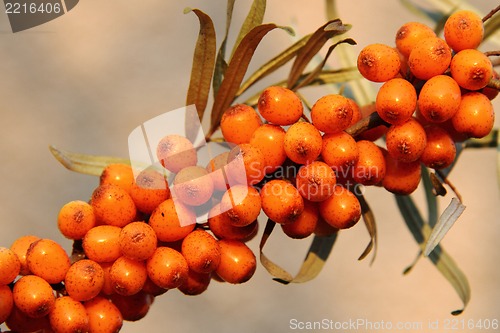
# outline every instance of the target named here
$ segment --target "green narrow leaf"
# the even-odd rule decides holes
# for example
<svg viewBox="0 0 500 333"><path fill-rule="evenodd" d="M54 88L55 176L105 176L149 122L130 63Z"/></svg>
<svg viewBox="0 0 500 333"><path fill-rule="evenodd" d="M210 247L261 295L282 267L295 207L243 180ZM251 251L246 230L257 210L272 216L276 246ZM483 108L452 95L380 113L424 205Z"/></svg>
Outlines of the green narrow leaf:
<svg viewBox="0 0 500 333"><path fill-rule="evenodd" d="M274 24L263 24L252 29L242 40L235 52L229 64L219 90L215 98L212 110L210 129L207 135L210 136L216 131L219 126L223 113L232 103L243 79L249 64L257 47L264 36L272 30L279 27ZM285 27L281 29L288 31Z"/></svg>
<svg viewBox="0 0 500 333"><path fill-rule="evenodd" d="M225 72L227 68L227 64L225 60L225 55L227 44L227 40L231 24L235 0L228 0L227 4L226 17L226 24L225 35L220 47L218 51L215 65L213 81L212 80L213 92L214 96L216 96L223 78Z"/></svg>
<svg viewBox="0 0 500 333"><path fill-rule="evenodd" d="M333 236L323 237L314 236L312 243L308 251L305 259L299 271L295 277L269 259L263 252L263 249L269 237L273 230L276 223L269 219L267 222L260 244L260 257L261 263L266 270L275 278L272 279L283 284L296 283L303 283L311 280L318 276L330 254L338 234L336 232Z"/></svg>
<svg viewBox="0 0 500 333"><path fill-rule="evenodd" d="M111 164L117 163L126 164L130 164L129 159L107 156L103 156L84 154L71 152L59 149L53 146L49 146L49 148L54 157L65 167L71 171L84 174L96 176L100 176L105 167Z"/></svg>
<svg viewBox="0 0 500 333"><path fill-rule="evenodd" d="M359 260L363 260L371 251L373 248L373 257L369 264L373 264L376 257L377 249L377 233L375 217L372 211L363 195L356 195L360 203L361 207L363 220L370 236L370 241L365 249L358 259Z"/></svg>
<svg viewBox="0 0 500 333"><path fill-rule="evenodd" d="M463 303L463 308L452 312L453 315L457 315L463 312L470 299L470 287L467 278L454 261L443 249L439 244L428 257L440 272L450 283L456 291ZM429 236L431 232L431 228L423 219L415 204L410 196L404 196L396 195L396 201L403 217L414 238L420 246L422 252L425 248L425 241Z"/></svg>
<svg viewBox="0 0 500 333"><path fill-rule="evenodd" d="M340 19L334 19L336 20L329 21L316 30L310 37L307 42L297 55L289 74L287 83L287 87L294 88L298 80L311 60L321 49L329 39L335 36L343 34L350 29L350 25L344 25Z"/></svg>
<svg viewBox="0 0 500 333"><path fill-rule="evenodd" d="M245 20L243 23L234 45L231 57L233 56L242 39L255 27L262 24L266 8L266 0L254 0Z"/></svg>

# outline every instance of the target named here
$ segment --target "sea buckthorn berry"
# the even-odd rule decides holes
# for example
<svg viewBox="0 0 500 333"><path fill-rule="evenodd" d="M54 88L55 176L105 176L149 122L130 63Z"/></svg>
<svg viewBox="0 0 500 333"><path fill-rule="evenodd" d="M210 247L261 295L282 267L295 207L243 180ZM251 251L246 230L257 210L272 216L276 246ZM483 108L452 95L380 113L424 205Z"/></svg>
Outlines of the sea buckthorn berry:
<svg viewBox="0 0 500 333"><path fill-rule="evenodd" d="M136 321L141 319L145 317L154 301L154 296L146 293L141 291L136 294L129 296L125 296L117 294L110 295L110 299L114 305L118 308L120 313L122 314L123 320L128 321Z"/></svg>
<svg viewBox="0 0 500 333"><path fill-rule="evenodd" d="M66 275L64 282L67 293L75 300L80 301L84 301L92 299L100 293L104 284L105 278L104 270L102 268L97 262L87 259L83 259L72 264Z"/></svg>
<svg viewBox="0 0 500 333"><path fill-rule="evenodd" d="M89 230L95 226L96 222L94 212L92 206L85 201L75 200L64 205L61 209L58 215L58 227L62 235L70 239L77 240L82 239Z"/></svg>
<svg viewBox="0 0 500 333"><path fill-rule="evenodd" d="M480 16L473 12L468 10L460 10L449 16L444 25L444 37L449 46L456 52L466 49L474 49L478 47L483 40L484 32L483 22Z"/></svg>
<svg viewBox="0 0 500 333"><path fill-rule="evenodd" d="M181 285L177 288L185 295L192 296L199 295L205 291L206 291L210 283L211 279L211 273L199 273L194 271L190 269L188 272L188 277L186 281Z"/></svg>
<svg viewBox="0 0 500 333"><path fill-rule="evenodd" d="M306 164L315 160L320 155L322 146L322 139L321 134L316 127L309 123L305 122L297 122L288 128L285 137L285 151L289 159L298 164Z"/></svg>
<svg viewBox="0 0 500 333"><path fill-rule="evenodd" d="M104 274L104 282L102 287L101 292L104 295L110 295L115 293L115 291L111 280L110 273L111 268L114 261L112 262L103 262L99 263L99 264L103 270Z"/></svg>
<svg viewBox="0 0 500 333"><path fill-rule="evenodd" d="M406 195L410 194L416 190L421 180L421 164L419 160L407 163L396 160L384 149L383 151L386 165L386 173L384 178L382 181L382 186L389 192L401 195Z"/></svg>
<svg viewBox="0 0 500 333"><path fill-rule="evenodd" d="M130 195L130 194L120 187L116 185L108 184L100 185L93 192L91 200L91 206L93 207L95 216L97 220L105 224L120 227L122 227L133 221L137 213L135 204Z"/></svg>
<svg viewBox="0 0 500 333"><path fill-rule="evenodd" d="M113 286L116 293L121 295L128 296L135 294L141 290L148 276L145 262L131 259L122 256L114 262L110 270L110 278Z"/></svg>
<svg viewBox="0 0 500 333"><path fill-rule="evenodd" d="M455 115L451 119L452 125L457 132L465 134L469 137L480 138L489 134L493 127L495 115L491 101L484 94L477 92L471 92L463 95L459 108Z"/></svg>
<svg viewBox="0 0 500 333"><path fill-rule="evenodd" d="M303 166L299 170L296 177L296 187L301 196L305 199L316 202L326 200L331 194L332 196L336 182L336 178L335 173L329 165L320 161L315 161L311 163Z"/></svg>
<svg viewBox="0 0 500 333"><path fill-rule="evenodd" d="M14 285L13 292L13 297L15 305L23 312L30 317L35 318L40 318L45 316L53 310L55 299L53 290L49 283L43 278L33 275L22 276Z"/></svg>
<svg viewBox="0 0 500 333"><path fill-rule="evenodd" d="M255 131L250 141L251 145L259 149L264 154L265 168L266 174L274 173L283 163L287 157L284 147L285 130L278 125L264 124Z"/></svg>
<svg viewBox="0 0 500 333"><path fill-rule="evenodd" d="M69 296L64 296L56 299L54 308L49 315L50 324L55 333L76 332L89 332L89 318L86 310L83 304Z"/></svg>
<svg viewBox="0 0 500 333"><path fill-rule="evenodd" d="M191 141L184 137L179 135L171 134L173 135L168 135L162 138L158 144L156 152L157 157L161 164L168 170L174 173L178 172L182 169L189 166L196 166L198 159L196 150Z"/></svg>
<svg viewBox="0 0 500 333"><path fill-rule="evenodd" d="M156 297L157 296L164 294L169 290L164 288L163 288L155 284L148 276L143 286L142 291L152 295Z"/></svg>
<svg viewBox="0 0 500 333"><path fill-rule="evenodd" d="M445 75L437 75L426 81L421 90L418 99L418 105L419 113L423 116L426 121L433 123L441 123L451 118L457 112L461 99L461 91L459 86L453 78Z"/></svg>
<svg viewBox="0 0 500 333"><path fill-rule="evenodd" d="M355 124L360 120L362 119L362 115L361 110L359 106L356 101L350 98L346 98L349 102L353 111L353 115L350 122L349 127Z"/></svg>
<svg viewBox="0 0 500 333"><path fill-rule="evenodd" d="M221 256L220 251L220 246L215 238L207 232L201 229L196 229L183 239L181 252L189 266L189 269L199 273L210 273L216 269L219 265Z"/></svg>
<svg viewBox="0 0 500 333"><path fill-rule="evenodd" d="M319 203L319 214L326 222L335 228L340 229L346 229L355 225L359 220L361 216L361 207L359 201L353 193L346 188L340 186L336 186L333 195L324 201Z"/></svg>
<svg viewBox="0 0 500 333"><path fill-rule="evenodd" d="M247 282L253 275L256 269L256 257L250 248L244 242L233 240L220 240L219 243L221 250L221 261L215 273L223 280L229 283L236 284Z"/></svg>
<svg viewBox="0 0 500 333"><path fill-rule="evenodd" d="M303 107L302 102L298 96L291 90L287 88L278 86L270 86L263 91L258 100L258 109L261 116L269 122L278 125L291 125L299 120L303 113Z"/></svg>
<svg viewBox="0 0 500 333"><path fill-rule="evenodd" d="M376 101L376 109L381 118L385 121L391 124L401 124L411 117L416 108L417 102L417 94L413 85L405 79L399 78L394 78L384 83L380 88L377 94Z"/></svg>
<svg viewBox="0 0 500 333"><path fill-rule="evenodd" d="M154 209L162 202L166 200L170 197L170 190L164 174L163 174L158 171L148 168L140 172L131 188L130 195L135 204L137 210L146 214L151 214Z"/></svg>
<svg viewBox="0 0 500 333"><path fill-rule="evenodd" d="M248 240L257 233L258 225L257 221L254 221L248 225L243 227L238 227L233 225L230 217L226 214L221 213L220 204L216 204L209 212L208 217L208 222L209 228L215 236L219 239L228 239L244 241Z"/></svg>
<svg viewBox="0 0 500 333"><path fill-rule="evenodd" d="M312 202L308 200L304 200L304 210L297 218L294 222L287 224L281 225L282 229L285 234L291 238L296 239L302 239L307 237L315 231L319 215L317 202Z"/></svg>
<svg viewBox="0 0 500 333"><path fill-rule="evenodd" d="M404 123L399 125L392 125L389 129L386 135L386 144L389 154L394 158L403 162L412 162L418 160L422 154L425 148L427 142L424 128L422 126L417 120L411 118Z"/></svg>
<svg viewBox="0 0 500 333"><path fill-rule="evenodd" d="M249 143L254 131L262 125L262 121L254 108L244 104L237 104L232 106L225 111L222 116L220 125L223 137L228 142L238 144L245 143Z"/></svg>
<svg viewBox="0 0 500 333"><path fill-rule="evenodd" d="M101 296L98 296L93 299L83 303L85 309L88 316L89 326L89 332L96 333L108 333L119 332L123 324L123 317L118 308L118 307L109 300Z"/></svg>
<svg viewBox="0 0 500 333"><path fill-rule="evenodd" d="M12 311L14 304L12 291L8 285L0 285L0 324L4 323L10 315Z"/></svg>
<svg viewBox="0 0 500 333"><path fill-rule="evenodd" d="M326 222L324 218L319 215L315 230L314 231L314 235L320 237L328 237L338 233L339 229L334 227L327 222Z"/></svg>
<svg viewBox="0 0 500 333"><path fill-rule="evenodd" d="M157 285L166 289L173 289L178 287L186 281L188 274L189 267L187 261L181 253L169 247L158 247L153 255L147 261L147 273L150 279Z"/></svg>
<svg viewBox="0 0 500 333"><path fill-rule="evenodd" d="M410 54L412 49L423 39L430 37L436 37L435 32L431 28L426 25L419 22L407 22L398 29L395 40L396 46L400 53L406 58L408 58Z"/></svg>
<svg viewBox="0 0 500 333"><path fill-rule="evenodd" d="M53 332L50 326L48 315L38 318L34 318L30 317L25 313L18 308L14 303L10 316L6 319L5 324L11 330L5 332Z"/></svg>
<svg viewBox="0 0 500 333"><path fill-rule="evenodd" d="M167 199L156 208L151 215L149 220L149 224L155 232L159 241L168 242L174 242L182 239L190 233L196 227L196 216L190 209L178 202L174 203L173 199Z"/></svg>
<svg viewBox="0 0 500 333"><path fill-rule="evenodd" d="M260 195L261 195L262 208L265 214L272 220L277 223L282 224L290 223L294 222L304 209L303 199L298 190L293 185L286 181L274 179L268 182L262 187Z"/></svg>
<svg viewBox="0 0 500 333"><path fill-rule="evenodd" d="M358 139L362 140L375 141L385 135L388 129L388 127L384 125L379 125L364 131L357 136L357 140ZM376 112L376 107L375 103L374 103L363 106L361 109L362 117L364 118L369 117L372 113Z"/></svg>
<svg viewBox="0 0 500 333"><path fill-rule="evenodd" d="M37 236L31 235L25 235L27 236L22 236L13 242L10 248L17 256L19 260L21 265L19 275L28 275L31 273L27 265L26 256L28 250L31 244L41 238Z"/></svg>
<svg viewBox="0 0 500 333"><path fill-rule="evenodd" d="M245 185L234 185L224 193L220 205L221 212L230 218L229 222L234 226L239 227L244 227L254 222L260 214L261 208L261 198L258 191L253 187Z"/></svg>
<svg viewBox="0 0 500 333"><path fill-rule="evenodd" d="M385 82L395 77L399 73L401 65L399 55L395 49L385 44L370 44L362 49L358 56L357 63L358 69L362 76L371 81L376 82Z"/></svg>
<svg viewBox="0 0 500 333"><path fill-rule="evenodd" d="M122 228L120 233L119 242L121 252L123 256L135 260L140 261L148 259L155 251L157 244L157 237L155 232L151 227L151 226L144 222L133 222Z"/></svg>
<svg viewBox="0 0 500 333"><path fill-rule="evenodd" d="M100 185L109 184L117 185L122 188L129 193L133 183L134 183L134 175L131 166L126 164L120 163L114 163L106 166L100 176Z"/></svg>
<svg viewBox="0 0 500 333"><path fill-rule="evenodd" d="M87 233L83 239L82 245L87 258L99 263L106 262L112 262L122 255L121 254L119 240L121 228L115 226L101 225L93 228Z"/></svg>
<svg viewBox="0 0 500 333"><path fill-rule="evenodd" d="M228 162L229 152L226 151L216 156L210 160L205 169L210 173L214 187L214 191L225 191L229 186L227 176L228 178Z"/></svg>
<svg viewBox="0 0 500 333"><path fill-rule="evenodd" d="M483 53L474 49L467 49L459 52L454 56L451 62L451 74L453 78L458 84L462 88L470 90L478 90L484 88L492 78L493 74L493 69L492 64L488 57Z"/></svg>
<svg viewBox="0 0 500 333"><path fill-rule="evenodd" d="M434 76L442 74L447 70L451 62L452 57L451 50L443 39L436 37L430 37L422 40L416 45L414 47L410 54L408 64L411 72L417 79L427 80Z"/></svg>
<svg viewBox="0 0 500 333"><path fill-rule="evenodd" d="M330 94L322 97L314 104L311 110L311 117L313 125L319 130L325 133L336 133L345 130L351 123L353 112L351 104L346 97L336 94Z"/></svg>
<svg viewBox="0 0 500 333"><path fill-rule="evenodd" d="M323 145L321 154L323 161L331 167L338 175L348 173L357 160L359 154L356 142L352 136L344 132L341 132L333 134L325 134L323 137Z"/></svg>
<svg viewBox="0 0 500 333"><path fill-rule="evenodd" d="M11 283L19 275L21 267L21 263L15 252L8 248L0 247L0 267L2 268L0 271L0 285L5 285Z"/></svg>
<svg viewBox="0 0 500 333"><path fill-rule="evenodd" d="M26 257L29 270L34 274L42 278L51 284L55 284L61 282L64 278L70 266L70 260L66 252L59 244L52 240L48 239L41 239L31 244Z"/></svg>
<svg viewBox="0 0 500 333"><path fill-rule="evenodd" d="M175 177L173 183L173 190L177 199L186 205L191 206L199 206L207 202L212 196L214 188L212 178L204 167L197 166L189 166L179 171Z"/></svg>
<svg viewBox="0 0 500 333"><path fill-rule="evenodd" d="M455 143L446 130L439 126L433 125L425 126L427 140L427 144L420 159L421 162L428 167L436 169L440 169L445 168L451 165L455 159L456 155L456 148Z"/></svg>
<svg viewBox="0 0 500 333"><path fill-rule="evenodd" d="M365 140L361 140L357 142L359 157L353 168L353 179L358 183L365 185L375 185L380 183L384 178L386 171L385 161L381 149L376 144L371 141Z"/></svg>
<svg viewBox="0 0 500 333"><path fill-rule="evenodd" d="M236 183L243 184L254 185L261 181L264 178L266 165L264 153L259 148L249 144L240 144L232 149L229 153L228 158L227 174L232 184Z"/></svg>

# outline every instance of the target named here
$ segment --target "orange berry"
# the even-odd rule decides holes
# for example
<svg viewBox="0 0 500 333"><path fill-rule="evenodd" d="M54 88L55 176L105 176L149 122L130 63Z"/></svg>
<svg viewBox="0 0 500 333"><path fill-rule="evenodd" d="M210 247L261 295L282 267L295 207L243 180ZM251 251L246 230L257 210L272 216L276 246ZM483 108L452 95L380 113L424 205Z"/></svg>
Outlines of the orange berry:
<svg viewBox="0 0 500 333"><path fill-rule="evenodd" d="M298 216L302 213L304 206L303 199L298 190L293 185L286 181L274 179L268 182L262 187L260 195L261 195L262 208L265 214L272 220L277 223L282 224L291 223L296 220Z"/></svg>
<svg viewBox="0 0 500 333"><path fill-rule="evenodd" d="M91 205L93 207L95 216L97 220L105 224L120 227L122 227L133 221L137 213L135 204L130 195L130 194L120 187L116 185L109 184L105 184L97 187L92 194Z"/></svg>
<svg viewBox="0 0 500 333"><path fill-rule="evenodd" d="M64 296L56 299L54 306L54 308L49 315L50 324L55 333L76 332L89 332L89 318L86 310L82 303L69 296Z"/></svg>
<svg viewBox="0 0 500 333"><path fill-rule="evenodd" d="M53 290L49 283L43 278L33 275L22 276L14 285L13 292L13 297L15 305L23 312L30 317L35 318L40 318L45 316L51 312L54 306L55 298Z"/></svg>
<svg viewBox="0 0 500 333"><path fill-rule="evenodd" d="M470 92L462 96L462 99L458 110L451 120L453 127L457 132L462 133L469 137L480 138L489 134L493 127L495 115L492 103L484 94L477 92Z"/></svg>
<svg viewBox="0 0 500 333"><path fill-rule="evenodd" d="M190 206L199 206L207 202L212 196L214 188L212 178L204 167L196 166L190 166L184 168L178 172L174 179L174 185L173 189L175 197L184 204Z"/></svg>
<svg viewBox="0 0 500 333"><path fill-rule="evenodd" d="M36 241L40 239L40 237L32 235L27 235L19 238L14 241L10 248L17 256L19 260L21 265L19 275L28 275L31 273L27 265L26 256L28 250L31 244Z"/></svg>
<svg viewBox="0 0 500 333"><path fill-rule="evenodd" d="M427 140L427 144L420 159L421 162L428 167L436 169L440 169L445 168L451 165L455 159L456 153L456 148L453 140L446 130L438 126L431 125L425 127L425 129Z"/></svg>
<svg viewBox="0 0 500 333"><path fill-rule="evenodd" d="M356 142L352 136L344 132L338 132L340 133L328 134L323 135L323 143L321 155L325 163L327 164L339 175L347 174L358 159L359 152Z"/></svg>
<svg viewBox="0 0 500 333"><path fill-rule="evenodd" d="M222 116L220 126L224 139L228 142L238 144L245 143L249 143L254 131L262 124L262 121L254 108L244 104L237 104L232 106L225 111Z"/></svg>
<svg viewBox="0 0 500 333"><path fill-rule="evenodd" d="M218 239L230 239L235 240L246 241L254 235L256 234L258 227L258 223L256 220L247 226L241 227L234 226L231 219L228 214L221 213L220 204L216 204L209 212L208 217L208 222L209 228Z"/></svg>
<svg viewBox="0 0 500 333"><path fill-rule="evenodd" d="M146 293L142 291L130 296L125 296L117 294L110 295L110 299L114 305L118 308L120 313L122 314L123 320L128 321L136 321L141 319L145 317L149 311L151 306L154 301L154 296Z"/></svg>
<svg viewBox="0 0 500 333"><path fill-rule="evenodd" d="M121 254L127 258L139 261L148 259L155 251L157 244L157 237L155 232L148 223L140 222L133 222L122 228L120 233L119 242Z"/></svg>
<svg viewBox="0 0 500 333"><path fill-rule="evenodd" d="M317 159L321 152L322 144L322 139L321 134L316 127L309 123L305 122L297 122L289 127L285 135L284 145L285 151L289 159L298 164L307 164Z"/></svg>
<svg viewBox="0 0 500 333"><path fill-rule="evenodd" d="M382 183L383 187L389 192L401 195L407 195L415 191L419 184L421 179L421 164L419 160L408 163L402 162L395 159L385 150L383 150L386 166L386 173Z"/></svg>
<svg viewBox="0 0 500 333"><path fill-rule="evenodd" d="M326 222L324 218L319 215L315 230L314 231L315 236L322 237L327 237L331 236L335 234L339 231L339 229L334 227L327 222Z"/></svg>
<svg viewBox="0 0 500 333"><path fill-rule="evenodd" d="M250 144L240 144L232 149L229 153L228 158L228 165L226 169L227 171L228 177L231 181L231 184L237 183L242 184L254 185L260 182L264 178L266 170L265 156L259 148Z"/></svg>
<svg viewBox="0 0 500 333"><path fill-rule="evenodd" d="M466 49L457 53L453 58L451 62L451 74L453 78L458 84L462 88L470 90L478 90L484 88L490 81L493 75L493 67L491 62L485 54L475 49Z"/></svg>
<svg viewBox="0 0 500 333"><path fill-rule="evenodd" d="M111 280L110 273L111 268L114 261L112 262L103 262L99 263L99 264L103 270L104 274L104 282L101 291L102 294L106 295L110 295L115 293L114 287Z"/></svg>
<svg viewBox="0 0 500 333"><path fill-rule="evenodd" d="M59 244L52 240L48 239L41 239L31 244L26 257L29 270L34 274L42 278L51 284L55 284L61 282L64 278L70 266L70 260L66 252Z"/></svg>
<svg viewBox="0 0 500 333"><path fill-rule="evenodd" d="M146 169L141 171L137 177L131 188L130 194L132 199L136 206L137 210L146 214L151 214L154 209L162 202L166 200L170 197L170 190L164 174L152 169Z"/></svg>
<svg viewBox="0 0 500 333"><path fill-rule="evenodd" d="M336 133L345 130L350 124L353 116L353 112L351 104L347 98L337 94L330 94L322 97L314 104L311 110L311 117L313 125L319 130L326 133Z"/></svg>
<svg viewBox="0 0 500 333"><path fill-rule="evenodd" d="M16 253L10 249L4 247L0 247L0 268L1 266L0 275L0 285L6 285L12 282L19 275L21 267L21 263Z"/></svg>
<svg viewBox="0 0 500 333"><path fill-rule="evenodd" d="M93 299L83 303L85 309L88 316L89 326L89 332L96 333L109 333L118 332L121 328L123 324L123 317L117 306L104 297L98 296Z"/></svg>
<svg viewBox="0 0 500 333"><path fill-rule="evenodd" d="M230 218L230 222L233 226L242 227L249 225L256 220L260 213L261 207L261 198L258 191L254 187L243 185L235 185L225 192L220 203L220 207L222 214L226 214Z"/></svg>
<svg viewBox="0 0 500 333"><path fill-rule="evenodd" d="M415 45L409 56L408 63L411 72L417 79L427 80L434 76L442 74L447 70L451 62L452 55L449 47L443 39L436 37L430 37L421 40L418 44Z"/></svg>
<svg viewBox="0 0 500 333"><path fill-rule="evenodd" d="M395 77L399 73L401 65L398 53L395 49L387 45L376 43L378 44L371 44L364 47L358 55L357 64L358 69L362 76L371 81L376 82L385 82Z"/></svg>
<svg viewBox="0 0 500 333"><path fill-rule="evenodd" d="M165 293L169 290L164 288L163 288L155 284L148 276L144 285L142 289L143 292L150 294L156 297Z"/></svg>
<svg viewBox="0 0 500 333"><path fill-rule="evenodd" d="M249 143L260 150L264 156L266 174L272 173L280 167L286 159L287 156L284 147L285 130L278 125L264 124L255 131Z"/></svg>
<svg viewBox="0 0 500 333"><path fill-rule="evenodd" d="M466 49L474 49L478 47L483 40L484 32L484 28L482 20L480 16L473 12L468 10L460 10L449 16L444 25L444 37L449 46L456 52Z"/></svg>
<svg viewBox="0 0 500 333"><path fill-rule="evenodd" d="M4 323L10 315L12 311L14 304L12 291L8 285L0 285L0 324Z"/></svg>
<svg viewBox="0 0 500 333"><path fill-rule="evenodd" d="M62 235L70 239L77 240L82 239L89 230L95 226L96 222L94 212L92 206L86 202L79 200L72 201L64 205L59 212L58 217L58 227Z"/></svg>
<svg viewBox="0 0 500 333"><path fill-rule="evenodd" d="M116 293L121 295L128 296L138 293L142 288L148 276L145 262L130 259L122 256L114 262L110 270L110 278L113 286Z"/></svg>
<svg viewBox="0 0 500 333"><path fill-rule="evenodd" d="M422 39L430 37L436 37L435 32L431 28L424 24L417 22L407 22L398 29L395 40L396 46L400 53L406 58L408 58L414 46L418 44Z"/></svg>
<svg viewBox="0 0 500 333"><path fill-rule="evenodd" d="M211 279L211 274L207 273L199 273L194 271L190 269L188 272L188 277L186 281L181 285L178 288L183 294L191 296L198 295L204 292L208 287L210 283Z"/></svg>
<svg viewBox="0 0 500 333"><path fill-rule="evenodd" d="M5 324L11 330L5 332L53 332L50 326L49 320L47 315L39 318L32 318L22 311L14 304L10 316L6 319Z"/></svg>
<svg viewBox="0 0 500 333"><path fill-rule="evenodd" d="M188 264L189 269L198 273L210 273L216 269L220 262L220 246L215 238L207 232L201 229L196 229L184 238L182 245L181 252Z"/></svg>
<svg viewBox="0 0 500 333"><path fill-rule="evenodd" d="M158 247L153 255L147 261L147 273L150 279L157 285L162 288L169 289L173 289L179 287L187 278L189 266L185 258L180 252L168 247Z"/></svg>
<svg viewBox="0 0 500 333"><path fill-rule="evenodd" d="M453 78L445 75L438 75L431 78L423 85L418 98L418 105L419 111L426 121L434 123L441 123L449 119L457 112L461 99L461 91L459 86Z"/></svg>
<svg viewBox="0 0 500 333"><path fill-rule="evenodd" d="M350 98L346 98L349 102L353 111L353 115L350 122L349 127L355 124L360 120L362 119L362 115L361 110L359 106L356 102L356 101Z"/></svg>
<svg viewBox="0 0 500 333"><path fill-rule="evenodd" d="M214 187L214 191L225 191L229 186L227 178L228 168L228 162L229 152L226 151L216 156L210 160L206 167L206 169L209 173L212 178L212 180Z"/></svg>
<svg viewBox="0 0 500 333"><path fill-rule="evenodd" d="M114 226L103 225L92 228L83 239L82 245L87 258L99 263L106 262L114 262L121 254L119 240L121 228Z"/></svg>
<svg viewBox="0 0 500 333"><path fill-rule="evenodd" d="M173 199L168 199L163 202L154 210L149 219L149 224L155 232L159 241L168 242L174 242L182 239L191 232L195 228L196 220L196 216L190 209L178 202L174 203Z"/></svg>
<svg viewBox="0 0 500 333"><path fill-rule="evenodd" d="M334 188L336 184L336 177L334 171L326 163L319 161L315 161L311 163L303 166L299 170L296 177L296 187L301 196L305 199L316 202L324 200L333 194Z"/></svg>
<svg viewBox="0 0 500 333"><path fill-rule="evenodd" d="M365 185L375 185L380 183L384 178L386 171L385 161L381 149L376 144L371 141L365 140L361 140L357 142L359 157L353 168L353 179L358 183Z"/></svg>
<svg viewBox="0 0 500 333"><path fill-rule="evenodd" d="M376 101L376 110L382 119L391 124L401 124L411 117L415 110L417 105L417 94L413 85L405 79L399 78L394 78L384 83L380 88L377 94Z"/></svg>
<svg viewBox="0 0 500 333"><path fill-rule="evenodd" d="M97 262L87 259L83 259L72 264L66 275L64 282L65 287L68 294L70 296L77 301L86 301L91 299L98 295L101 291L105 281L105 274L103 269Z"/></svg>
<svg viewBox="0 0 500 333"><path fill-rule="evenodd" d="M319 203L319 213L321 217L325 219L326 222L335 228L340 229L346 229L355 225L359 220L361 216L361 207L359 201L353 193L346 188L337 185L335 188L334 194L324 201Z"/></svg>
<svg viewBox="0 0 500 333"><path fill-rule="evenodd" d="M424 151L426 144L426 138L425 131L418 121L413 118L411 118L404 123L399 125L392 125L389 129L386 135L386 144L389 154L394 158L403 162L412 162L418 160Z"/></svg>
<svg viewBox="0 0 500 333"><path fill-rule="evenodd" d="M303 107L302 102L298 96L291 90L287 88L278 86L270 86L263 91L258 100L258 110L262 117L271 123L278 125L291 125L299 120L303 113Z"/></svg>
<svg viewBox="0 0 500 333"><path fill-rule="evenodd" d="M302 239L307 237L315 231L317 224L319 214L318 207L318 203L304 200L304 210L297 218L294 222L287 224L281 225L283 232L288 236L295 239Z"/></svg>
<svg viewBox="0 0 500 333"><path fill-rule="evenodd" d="M168 170L174 173L178 172L182 169L189 166L195 166L197 163L197 153L192 143L187 138L177 135L171 134L173 135L168 135L161 139L157 146L156 155L161 164Z"/></svg>
<svg viewBox="0 0 500 333"><path fill-rule="evenodd" d="M119 163L114 163L106 166L100 176L100 185L108 184L112 184L120 187L129 193L134 182L134 177L132 169L130 165Z"/></svg>
<svg viewBox="0 0 500 333"><path fill-rule="evenodd" d="M236 284L247 282L253 275L256 269L256 257L250 248L244 242L233 240L220 240L219 243L221 251L221 261L215 273L223 280L229 283Z"/></svg>

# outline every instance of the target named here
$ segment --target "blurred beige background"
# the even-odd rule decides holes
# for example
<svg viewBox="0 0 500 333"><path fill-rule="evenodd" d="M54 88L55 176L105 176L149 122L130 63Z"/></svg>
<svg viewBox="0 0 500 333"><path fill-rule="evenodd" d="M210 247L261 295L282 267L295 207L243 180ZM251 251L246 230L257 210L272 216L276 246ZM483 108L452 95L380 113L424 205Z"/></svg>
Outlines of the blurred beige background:
<svg viewBox="0 0 500 333"><path fill-rule="evenodd" d="M198 31L198 20L194 14L182 15L185 6L200 8L211 15L221 36L225 26L225 1L182 0L176 1L152 0L148 1L88 0L57 20L24 32L12 34L5 14L0 14L0 136L0 246L9 246L19 236L33 234L58 240L70 251L71 243L60 236L56 226L56 218L59 208L72 199L88 199L98 179L69 172L57 163L47 149L50 144L69 150L91 154L127 156L127 137L132 129L152 117L184 105L193 49ZM418 248L400 216L392 196L379 189L369 188L366 195L376 215L379 232L379 253L374 265L356 260L368 242L368 235L362 223L341 234L328 262L318 278L306 284L285 286L274 282L261 265L249 283L238 286L214 283L200 296L188 297L174 290L158 298L146 318L136 323L125 323L122 332L291 332L290 320L309 321L326 319L341 322L360 319L376 322L421 322L424 328L406 331L429 332L426 322L439 320L442 333L445 320L453 319L450 312L461 307L461 302L453 289L428 260L422 259L409 275L403 276L401 271L415 259ZM450 177L463 194L467 210L442 243L468 277L473 292L470 304L458 320L500 319L500 307L499 194L496 175L496 153L494 149L466 151ZM357 52L366 44L377 42L392 44L396 30L405 22L418 19L402 7L399 1L338 0L342 21L353 24L350 34L358 43ZM269 0L265 21L293 26L299 36L311 32L325 21L323 1ZM298 269L310 241L295 241L283 238L277 228L267 246L267 254L293 273ZM291 44L290 38L284 31L272 31L256 51L250 70ZM232 41L252 1L237 1L233 22ZM483 13L497 5L497 0L478 1ZM249 244L256 252L259 244L255 239ZM452 197L440 201L442 210ZM333 58L328 64L334 67L339 65ZM420 201L423 194L419 191L416 195ZM481 330L459 330L473 333ZM498 99L494 104L500 110Z"/></svg>

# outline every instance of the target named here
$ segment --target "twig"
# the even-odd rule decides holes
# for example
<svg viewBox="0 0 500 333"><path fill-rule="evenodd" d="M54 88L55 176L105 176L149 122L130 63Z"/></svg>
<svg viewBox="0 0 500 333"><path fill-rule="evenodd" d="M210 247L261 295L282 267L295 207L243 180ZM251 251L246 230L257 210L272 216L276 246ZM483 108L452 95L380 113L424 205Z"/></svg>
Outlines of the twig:
<svg viewBox="0 0 500 333"><path fill-rule="evenodd" d="M446 185L447 184L450 188L455 194L458 199L461 203L463 202L461 194L459 193L457 188L454 185L441 171L442 170L436 170L436 172L443 181Z"/></svg>
<svg viewBox="0 0 500 333"><path fill-rule="evenodd" d="M485 55L489 57L492 56L500 56L500 50L495 50L497 51L490 51L484 52Z"/></svg>
<svg viewBox="0 0 500 333"><path fill-rule="evenodd" d="M483 17L482 22L484 23L489 19L496 13L500 10L500 5L498 6L492 10L485 16Z"/></svg>
<svg viewBox="0 0 500 333"><path fill-rule="evenodd" d="M500 79L497 79L493 78L488 82L487 87L498 90L500 91Z"/></svg>
<svg viewBox="0 0 500 333"><path fill-rule="evenodd" d="M373 112L370 116L363 118L360 120L355 124L345 130L345 132L349 134L354 137L358 136L358 135L367 130L381 125L388 126L390 125L387 123L381 118L380 117L377 112Z"/></svg>

